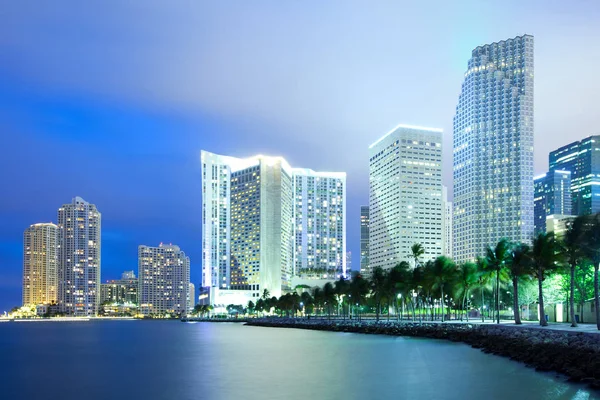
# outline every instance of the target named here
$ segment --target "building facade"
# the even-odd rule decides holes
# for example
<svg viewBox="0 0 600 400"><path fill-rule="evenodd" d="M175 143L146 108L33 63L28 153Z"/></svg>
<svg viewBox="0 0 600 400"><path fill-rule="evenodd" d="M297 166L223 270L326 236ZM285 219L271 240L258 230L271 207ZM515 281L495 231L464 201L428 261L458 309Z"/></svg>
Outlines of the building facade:
<svg viewBox="0 0 600 400"><path fill-rule="evenodd" d="M78 316L92 316L97 314L100 303L101 247L101 215L96 206L87 202L79 197L75 197L70 204L64 204L58 211L59 246L58 255L59 308L63 314Z"/></svg>
<svg viewBox="0 0 600 400"><path fill-rule="evenodd" d="M138 304L138 290L139 282L133 271L125 271L119 280L111 280L101 284L101 304L109 303L124 304Z"/></svg>
<svg viewBox="0 0 600 400"><path fill-rule="evenodd" d="M307 269L345 267L345 174L315 172L307 169L294 169L281 157L256 156L245 159L220 155L201 151L203 200L203 255L202 286L210 288L210 304L245 304L250 300L256 301L266 289L271 296L280 296L283 291L291 290L291 279L294 274Z"/></svg>
<svg viewBox="0 0 600 400"><path fill-rule="evenodd" d="M580 141L573 142L550 153L549 157L550 171L567 171L571 172L571 213L574 215L588 215L600 212L600 135L594 135L586 138Z"/></svg>
<svg viewBox="0 0 600 400"><path fill-rule="evenodd" d="M370 276L371 272L369 261L369 205L365 206L361 206L360 221L360 273L367 276Z"/></svg>
<svg viewBox="0 0 600 400"><path fill-rule="evenodd" d="M552 170L552 171L534 178L534 223L535 233L541 233L546 232L546 220L547 216L555 214L564 215L571 215L571 171Z"/></svg>
<svg viewBox="0 0 600 400"><path fill-rule="evenodd" d="M187 313L189 304L190 260L178 246L170 244L161 244L157 247L139 246L138 253L138 271L139 281L138 292L139 312L145 316L183 315Z"/></svg>
<svg viewBox="0 0 600 400"><path fill-rule="evenodd" d="M292 170L294 201L293 211L294 231L294 275L303 275L325 271L331 274L341 273L345 275L347 266L344 260L346 253L346 242L345 238L346 226L346 173L318 172L308 169L295 168Z"/></svg>
<svg viewBox="0 0 600 400"><path fill-rule="evenodd" d="M40 223L32 225L25 230L23 240L23 262L22 303L24 305L52 304L57 303L58 297L58 253L58 226L52 223Z"/></svg>
<svg viewBox="0 0 600 400"><path fill-rule="evenodd" d="M443 206L443 219L444 223L443 234L444 235L443 242L443 252L442 254L452 259L453 255L453 213L453 203L448 200L448 191L446 186L443 186L442 198Z"/></svg>
<svg viewBox="0 0 600 400"><path fill-rule="evenodd" d="M369 260L371 267L391 268L402 261L408 261L412 258L411 247L416 243L420 243L424 248L423 260L433 259L443 254L443 227L442 180L442 129L400 125L369 146L370 162L369 246Z"/></svg>
<svg viewBox="0 0 600 400"><path fill-rule="evenodd" d="M534 230L533 199L533 159L534 117L533 99L534 81L534 38L528 34L514 38L474 48L466 72L454 118L453 158L454 191L453 254L456 261L467 261L483 255L486 248L504 238L514 241L530 242Z"/></svg>

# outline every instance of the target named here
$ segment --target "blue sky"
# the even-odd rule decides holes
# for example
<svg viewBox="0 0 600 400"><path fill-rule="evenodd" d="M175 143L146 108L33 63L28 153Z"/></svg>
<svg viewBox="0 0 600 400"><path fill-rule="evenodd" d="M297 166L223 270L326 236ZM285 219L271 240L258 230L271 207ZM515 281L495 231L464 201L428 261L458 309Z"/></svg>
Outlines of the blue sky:
<svg viewBox="0 0 600 400"><path fill-rule="evenodd" d="M201 188L199 154L201 149L240 157L259 153L283 156L294 166L348 173L348 246L358 263L359 206L368 202L368 145L400 122L444 128L444 178L451 188L452 118L470 51L478 45L527 33L535 35L535 173L544 172L549 151L572 140L597 133L600 53L600 6L597 2L525 1L322 2L272 1L240 2L142 1L36 2L26 0L4 4L0 11L0 173L3 182L0 209L0 312L20 302L23 230L32 223L55 220L58 207L77 195L97 205L103 216L102 280L117 278L122 270L137 269L137 245L170 242L178 244L191 258L193 282L199 283L201 263Z"/></svg>

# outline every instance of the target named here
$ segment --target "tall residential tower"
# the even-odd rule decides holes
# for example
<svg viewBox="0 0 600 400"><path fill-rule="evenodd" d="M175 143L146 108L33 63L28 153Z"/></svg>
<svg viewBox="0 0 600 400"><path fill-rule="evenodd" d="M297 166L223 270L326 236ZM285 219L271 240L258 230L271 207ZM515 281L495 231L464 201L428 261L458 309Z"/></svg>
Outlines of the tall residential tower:
<svg viewBox="0 0 600 400"><path fill-rule="evenodd" d="M59 309L68 315L81 316L92 316L97 314L100 301L101 247L101 215L96 206L87 202L79 197L75 197L71 203L63 205L58 211L59 244L58 259Z"/></svg>
<svg viewBox="0 0 600 400"><path fill-rule="evenodd" d="M32 305L56 303L58 299L58 279L57 275L58 259L57 251L58 249L58 228L55 224L49 223L39 223L32 225L24 231L23 246L23 291L22 295L23 305Z"/></svg>
<svg viewBox="0 0 600 400"><path fill-rule="evenodd" d="M189 309L190 299L190 260L178 246L170 244L161 244L157 247L139 246L138 253L138 303L140 313L151 316L178 315L185 315Z"/></svg>
<svg viewBox="0 0 600 400"><path fill-rule="evenodd" d="M442 185L442 129L400 125L369 146L370 162L369 246L369 261L371 266L380 266L388 269L403 261L408 261L412 258L411 247L416 243L420 243L425 249L424 260L434 259L443 253L443 224Z"/></svg>
<svg viewBox="0 0 600 400"><path fill-rule="evenodd" d="M371 272L369 261L369 205L365 206L361 206L360 221L360 273L369 276Z"/></svg>
<svg viewBox="0 0 600 400"><path fill-rule="evenodd" d="M554 170L534 178L534 221L535 233L539 233L546 232L546 220L549 215L571 215L571 172L565 171Z"/></svg>
<svg viewBox="0 0 600 400"><path fill-rule="evenodd" d="M515 241L529 242L532 238L534 222L533 203L533 157L534 121L533 95L534 85L534 38L528 34L514 38L478 47L473 50L465 76L454 119L453 157L454 175L454 235L453 256L458 261L472 260L483 254L487 246L493 245L503 238Z"/></svg>

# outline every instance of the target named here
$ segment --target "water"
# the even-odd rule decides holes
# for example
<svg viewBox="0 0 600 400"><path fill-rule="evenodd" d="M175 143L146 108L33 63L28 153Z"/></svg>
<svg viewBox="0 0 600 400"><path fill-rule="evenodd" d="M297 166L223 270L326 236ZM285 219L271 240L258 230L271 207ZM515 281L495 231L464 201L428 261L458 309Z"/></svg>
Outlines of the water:
<svg viewBox="0 0 600 400"><path fill-rule="evenodd" d="M175 321L94 321L90 322L28 322L0 324L0 399L88 400L123 399L245 399L303 399L597 399L599 394L582 385L571 384L553 374L542 374L507 359L483 353L466 345L436 340L254 327L231 323L183 323Z"/></svg>

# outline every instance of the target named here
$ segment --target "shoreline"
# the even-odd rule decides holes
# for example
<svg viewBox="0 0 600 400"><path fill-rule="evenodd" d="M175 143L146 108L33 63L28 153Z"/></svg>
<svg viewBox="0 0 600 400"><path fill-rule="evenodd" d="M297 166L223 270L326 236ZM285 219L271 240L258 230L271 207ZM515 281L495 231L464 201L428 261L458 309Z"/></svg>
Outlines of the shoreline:
<svg viewBox="0 0 600 400"><path fill-rule="evenodd" d="M596 389L600 389L600 334L585 333L512 326L470 323L434 323L371 321L339 321L261 318L249 321L244 325L251 326L299 329L397 336L417 337L448 340L467 344L484 352L510 358L542 372L558 372L568 377L570 381L586 383Z"/></svg>

